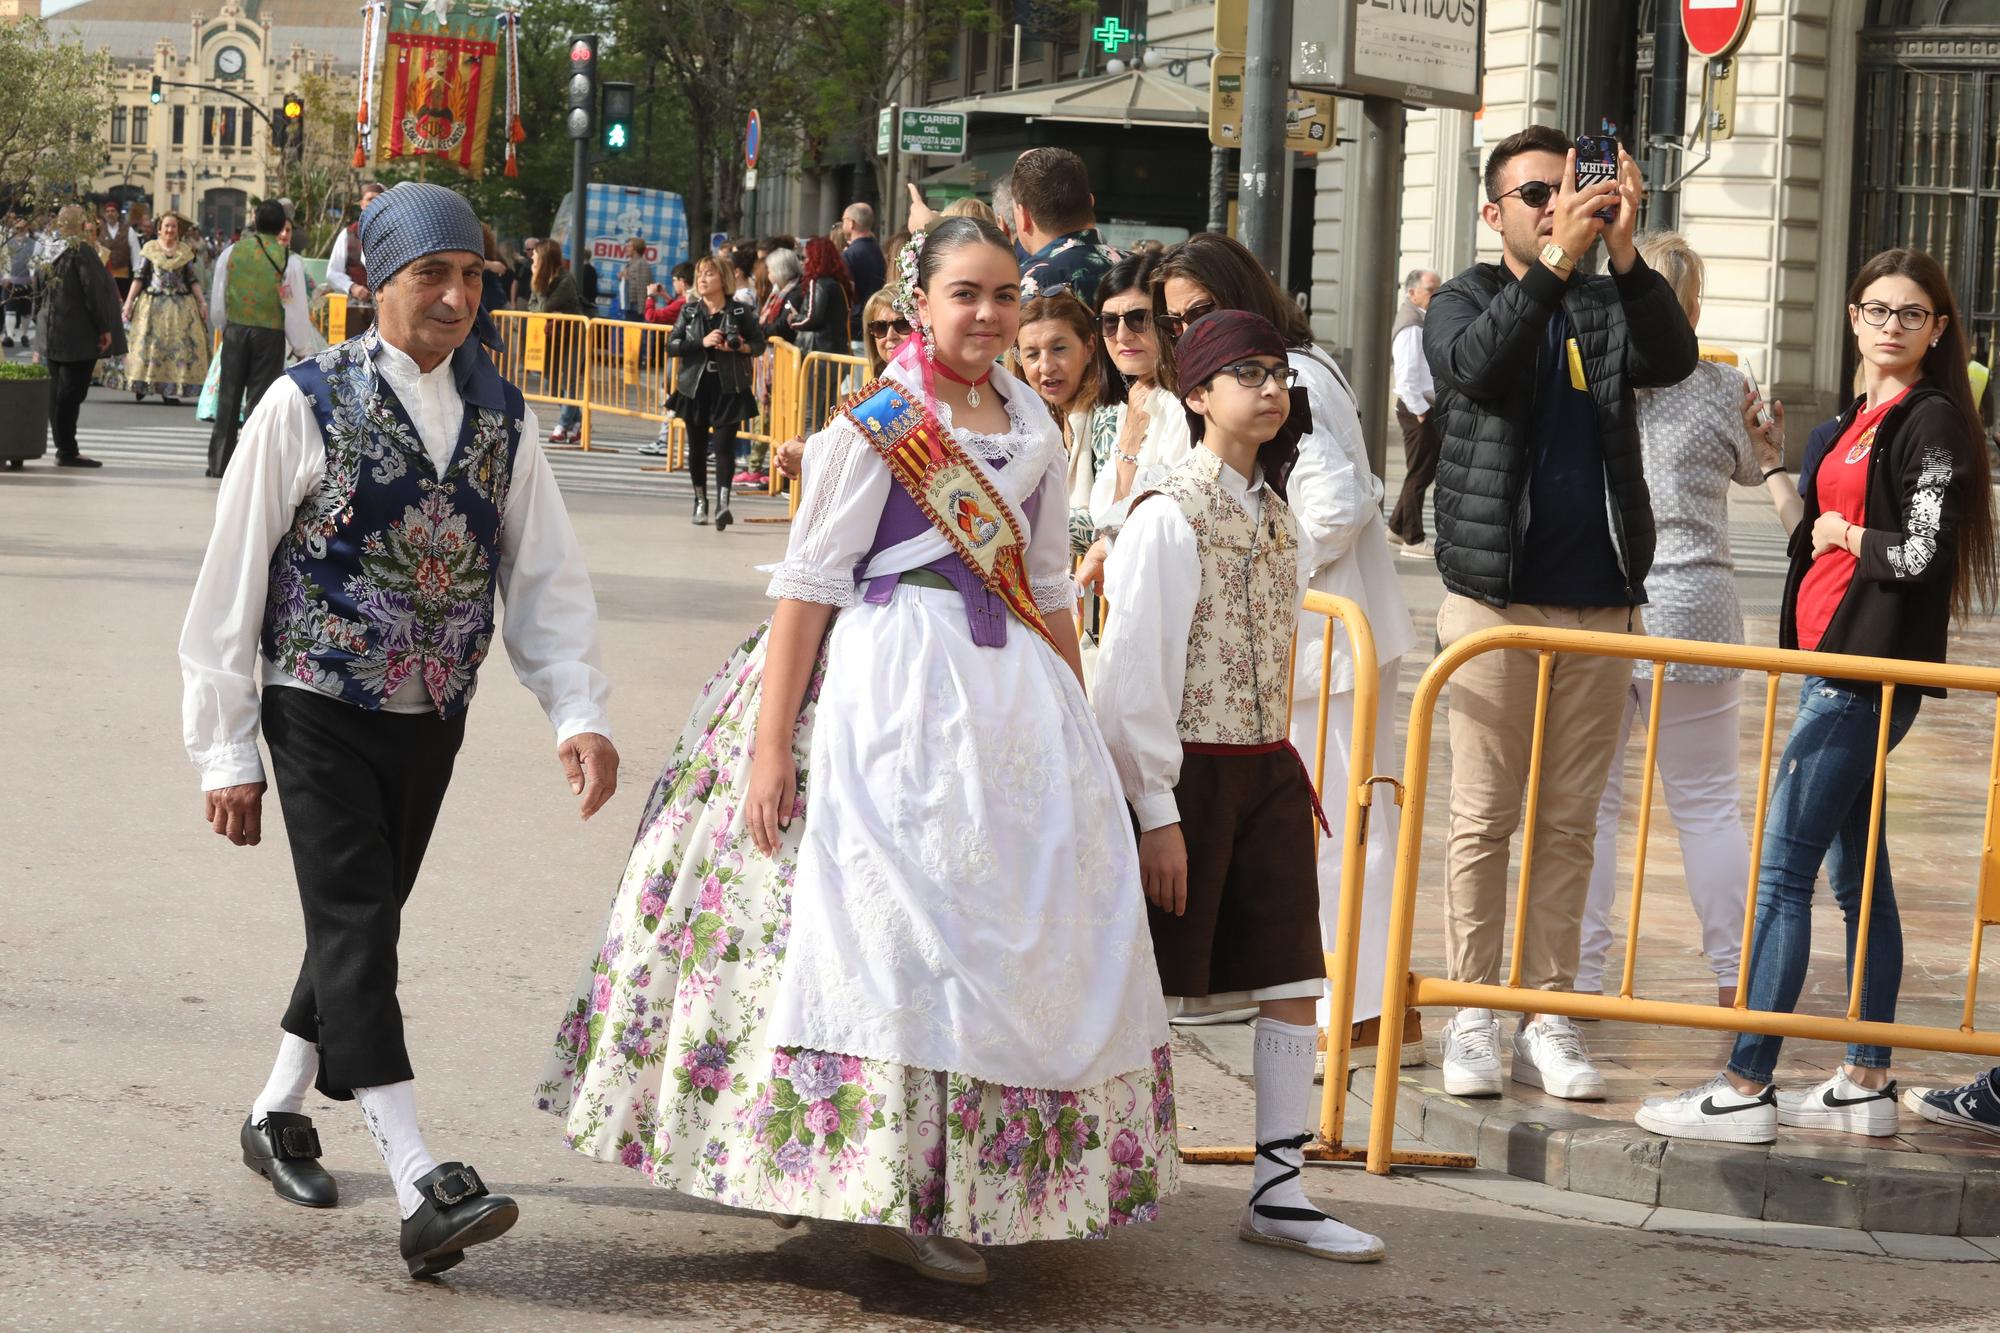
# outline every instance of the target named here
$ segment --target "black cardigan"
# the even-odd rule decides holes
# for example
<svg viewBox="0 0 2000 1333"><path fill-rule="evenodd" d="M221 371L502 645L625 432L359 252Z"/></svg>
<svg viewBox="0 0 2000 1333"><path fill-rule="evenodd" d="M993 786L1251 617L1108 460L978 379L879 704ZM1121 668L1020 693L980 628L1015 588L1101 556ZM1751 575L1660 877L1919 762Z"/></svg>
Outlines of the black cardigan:
<svg viewBox="0 0 2000 1333"><path fill-rule="evenodd" d="M1944 662L1957 564L1957 529L1967 477L1967 425L1947 394L1922 381L1884 415L1876 430L1862 516L1848 516L1865 528L1854 577L1818 645L1818 651L1897 659ZM1780 622L1780 647L1799 648L1796 621L1798 589L1813 561L1811 531L1821 512L1816 487L1823 468L1814 473L1802 495L1805 511L1788 544L1790 560ZM1857 398L1840 417L1833 436L1836 442L1866 400ZM1923 693L1941 697L1943 689L1924 688Z"/></svg>

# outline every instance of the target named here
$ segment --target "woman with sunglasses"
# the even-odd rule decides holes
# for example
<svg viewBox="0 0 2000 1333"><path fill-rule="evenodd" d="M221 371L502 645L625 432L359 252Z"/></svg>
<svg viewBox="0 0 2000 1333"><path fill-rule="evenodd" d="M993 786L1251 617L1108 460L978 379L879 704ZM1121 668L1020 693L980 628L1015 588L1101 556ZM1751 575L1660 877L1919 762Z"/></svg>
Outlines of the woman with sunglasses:
<svg viewBox="0 0 2000 1333"><path fill-rule="evenodd" d="M896 311L894 306L895 290L885 286L869 298L863 309L864 353L868 362L868 377L871 381L880 377L902 342L913 332L910 322ZM779 445L772 456L780 476L795 479L801 476L805 437L798 436Z"/></svg>
<svg viewBox="0 0 2000 1333"><path fill-rule="evenodd" d="M1298 461L1286 485L1290 505L1313 549L1311 589L1349 598L1361 606L1374 633L1380 684L1375 719L1377 755L1393 754L1401 657L1417 644L1414 626L1399 587L1381 508L1384 487L1371 468L1353 393L1336 364L1315 345L1306 315L1275 283L1247 247L1220 233L1198 233L1166 252L1152 280L1156 311L1170 339L1212 310L1248 310L1269 320L1283 335L1297 388L1308 398L1313 428L1300 439ZM1370 805L1350 1060L1355 1067L1375 1064L1399 818L1394 804L1381 800ZM1355 665L1345 636L1337 634L1331 668L1323 793L1329 819L1343 811L1354 722ZM1321 656L1316 643L1296 654L1291 740L1304 755L1317 745ZM1337 831L1318 845L1322 940L1331 948L1338 919L1342 839ZM1425 1063L1418 1015L1409 1013L1397 1061L1406 1066ZM1329 1004L1320 1002L1317 1068L1324 1073ZM1165 362L1172 386L1171 343Z"/></svg>
<svg viewBox="0 0 2000 1333"><path fill-rule="evenodd" d="M1102 392L1090 424L1094 479L1088 506L1093 539L1078 568L1078 581L1101 591L1103 563L1135 497L1143 494L1188 456L1192 447L1185 416L1172 394L1161 390L1162 345L1154 311L1153 285L1160 259L1144 253L1119 260L1099 279L1095 294L1101 344L1098 361Z"/></svg>
<svg viewBox="0 0 2000 1333"><path fill-rule="evenodd" d="M1849 318L1863 370L1864 392L1843 412L1833 446L1802 490L1803 518L1793 531L1780 623L1781 648L1942 663L1952 621L1995 601L1993 507L1988 446L1968 381L1966 344L1948 281L1939 264L1924 252L1893 248L1864 263L1850 290ZM1814 883L1822 865L1846 921L1846 976L1852 976L1872 814L1877 744L1886 705L1891 749L1908 733L1924 695L1942 696L1940 689L1881 685L1807 675L1784 756L1776 769L1760 860L1755 932L1743 982L1748 1010L1792 1013L1803 990L1812 949L1811 912ZM1773 1085L1782 1038L1742 1033L1722 1074L1698 1089L1645 1102L1635 1116L1640 1127L1673 1137L1752 1143L1774 1141L1780 1124L1886 1137L1897 1132L1896 1091L1887 1047L1851 1043L1842 1066L1806 1090L1781 1092ZM1875 875L1858 1016L1864 1021L1893 1022L1902 972L1902 936L1885 836L1873 848ZM1927 1117L1964 1090L1912 1090L1913 1106Z"/></svg>
<svg viewBox="0 0 2000 1333"><path fill-rule="evenodd" d="M1023 302L1017 346L1022 376L1047 405L1061 429L1069 462L1069 491L1072 555L1081 555L1093 539L1088 504L1096 473L1088 430L1100 392L1099 341L1093 312L1072 290L1061 288Z"/></svg>

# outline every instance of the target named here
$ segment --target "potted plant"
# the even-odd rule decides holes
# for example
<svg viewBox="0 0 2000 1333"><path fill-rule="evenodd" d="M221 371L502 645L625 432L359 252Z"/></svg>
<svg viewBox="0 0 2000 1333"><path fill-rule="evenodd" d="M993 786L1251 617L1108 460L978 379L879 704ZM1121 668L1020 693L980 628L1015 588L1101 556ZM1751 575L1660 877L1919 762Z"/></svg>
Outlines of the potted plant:
<svg viewBox="0 0 2000 1333"><path fill-rule="evenodd" d="M8 470L19 470L26 460L41 458L46 450L48 427L48 373L46 365L0 361L0 459Z"/></svg>

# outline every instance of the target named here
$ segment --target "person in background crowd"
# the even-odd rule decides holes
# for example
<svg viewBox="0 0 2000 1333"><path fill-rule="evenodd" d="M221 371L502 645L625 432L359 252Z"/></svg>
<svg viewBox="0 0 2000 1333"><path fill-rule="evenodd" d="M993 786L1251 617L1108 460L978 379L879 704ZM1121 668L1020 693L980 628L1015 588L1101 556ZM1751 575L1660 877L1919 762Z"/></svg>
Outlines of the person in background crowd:
<svg viewBox="0 0 2000 1333"><path fill-rule="evenodd" d="M1084 161L1066 149L1038 146L1019 155L1009 177L1014 200L1014 234L1032 253L1023 270L1023 297L1039 294L1060 286L1070 286L1086 303L1094 300L1098 282L1120 257L1118 252L1103 243L1095 225L1094 202Z"/></svg>
<svg viewBox="0 0 2000 1333"><path fill-rule="evenodd" d="M1072 556L1081 556L1093 540L1088 507L1096 473L1090 426L1104 375L1094 312L1071 290L1060 289L1045 296L1031 298L1022 304L1018 349L1022 378L1039 394L1061 428L1068 457L1068 485Z"/></svg>
<svg viewBox="0 0 2000 1333"><path fill-rule="evenodd" d="M901 344L914 331L911 322L895 308L893 288L884 287L869 298L863 309L863 344L870 380L879 378ZM787 475L796 475L794 470Z"/></svg>
<svg viewBox="0 0 2000 1333"><path fill-rule="evenodd" d="M236 448L240 426L283 370L288 349L302 359L314 343L306 302L306 280L302 265L281 239L289 221L277 199L260 201L254 213L254 232L226 249L218 259L210 291L210 328L222 330L221 363L216 419L211 433L207 476L222 477Z"/></svg>
<svg viewBox="0 0 2000 1333"><path fill-rule="evenodd" d="M840 221L842 262L851 279L853 290L853 317L850 335L852 341L861 341L861 310L869 298L884 287L892 260L884 251L874 235L875 211L869 203L857 202L846 207Z"/></svg>
<svg viewBox="0 0 2000 1333"><path fill-rule="evenodd" d="M653 283L652 265L648 259L646 242L642 236L634 235L626 243L626 260L622 267L618 289L618 311L614 317L627 320L635 319L641 314L646 294Z"/></svg>
<svg viewBox="0 0 2000 1333"><path fill-rule="evenodd" d="M1966 341L1948 278L1935 259L1920 251L1892 248L1863 263L1850 288L1848 314L1863 370L1864 391L1841 415L1837 440L1803 490L1780 616L1781 648L1927 662L1945 662L1952 622L1994 605L1996 584L1990 451L1968 379ZM1902 970L1902 933L1885 833L1869 846L1877 749L1886 705L1891 750L1908 734L1925 696L1942 697L1941 688L1906 686L1895 689L1814 675L1802 681L1799 706L1772 789L1760 862L1756 925L1744 983L1749 1010L1792 1013L1802 993L1812 952L1811 903L1821 866L1846 921L1846 976L1853 976L1864 879L1872 856L1875 877L1858 1016L1865 1022L1894 1022ZM1649 1100L1635 1114L1640 1127L1674 1137L1753 1143L1774 1141L1779 1125L1888 1137L1897 1130L1897 1091L1888 1047L1850 1043L1844 1064L1809 1089L1778 1091L1773 1083L1781 1037L1739 1034L1724 1072L1698 1090ZM1959 1089L1913 1089L1907 1103L1921 1116L1946 1123L1979 1122L1992 1095L1991 1073Z"/></svg>
<svg viewBox="0 0 2000 1333"><path fill-rule="evenodd" d="M1013 245L1017 260L1025 264L1030 256L1021 244L1015 230L1015 203L1010 175L1004 175L994 182L992 194L992 207L997 219L997 223Z"/></svg>
<svg viewBox="0 0 2000 1333"><path fill-rule="evenodd" d="M599 316L600 283L598 271L592 259L586 255L581 265L577 267L575 273L578 295L585 313L592 317Z"/></svg>
<svg viewBox="0 0 2000 1333"><path fill-rule="evenodd" d="M1155 268L1152 283L1160 325L1170 339L1213 310L1248 310L1278 329L1310 417L1284 492L1309 546L1310 589L1347 597L1364 609L1374 633L1380 687L1375 718L1378 754L1393 754L1401 658L1418 643L1395 573L1381 516L1382 486L1369 465L1366 442L1351 388L1337 365L1315 344L1308 319L1242 244L1219 233L1198 233L1169 251ZM1380 801L1369 808L1349 1064L1358 1067L1376 1063L1380 1041L1380 1008L1399 820L1395 804ZM1323 791L1337 793L1347 790L1355 711L1355 665L1346 636L1337 634L1327 687L1329 702ZM1316 624L1312 638L1296 655L1290 735L1294 748L1311 754L1317 742L1321 665ZM1338 829L1319 843L1317 859L1322 944L1331 950L1338 937L1343 839ZM1424 1063L1420 1020L1413 1010L1405 1016L1397 1061L1405 1066ZM1317 1003L1316 1074L1324 1075L1331 1005L1324 995ZM1170 377L1176 369L1171 355L1162 361Z"/></svg>
<svg viewBox="0 0 2000 1333"><path fill-rule="evenodd" d="M520 252L515 255L515 279L514 296L518 308L525 309L532 296L533 259L541 238L525 237Z"/></svg>
<svg viewBox="0 0 2000 1333"><path fill-rule="evenodd" d="M157 238L143 244L122 315L129 327L128 381L136 400L156 392L168 406L177 405L183 396L198 397L212 351L202 291L195 271L194 249L183 237L186 220L174 211L161 216Z"/></svg>
<svg viewBox="0 0 2000 1333"><path fill-rule="evenodd" d="M891 236L883 251L887 265L893 272L903 251L910 242L912 233L908 230L901 230Z"/></svg>
<svg viewBox="0 0 2000 1333"><path fill-rule="evenodd" d="M41 278L40 349L49 371L49 414L58 467L90 469L101 466L99 461L80 454L76 431L80 408L90 389L92 367L99 358L124 353L125 347L116 289L87 233L87 215L79 204L67 204L57 211L53 229L53 253Z"/></svg>
<svg viewBox="0 0 2000 1333"><path fill-rule="evenodd" d="M148 204L143 200L133 201L127 210L127 225L132 234L132 243L136 254L136 248L155 236L155 226Z"/></svg>
<svg viewBox="0 0 2000 1333"><path fill-rule="evenodd" d="M941 212L940 216L946 217L969 216L998 225L998 219L992 208L975 196L963 196L951 201Z"/></svg>
<svg viewBox="0 0 2000 1333"><path fill-rule="evenodd" d="M1728 529L1730 484L1766 487L1781 520L1800 503L1778 449L1764 432L1748 433L1740 413L1746 378L1734 368L1704 361L1681 383L1636 394L1645 475L1660 541L1647 583L1647 632L1658 637L1736 644L1745 642ZM1736 998L1750 849L1741 816L1738 749L1741 681L1734 669L1668 664L1658 727L1657 766L1682 852L1687 888L1700 924L1703 951L1716 977L1719 1005L1730 1006ZM1598 812L1595 849L1574 989L1588 994L1603 990L1605 958L1613 940L1609 922L1618 887L1618 828L1624 793L1624 755L1635 723L1643 728L1651 697L1652 664L1639 661L1627 686L1619 735ZM1704 273L1703 261L1681 236L1668 232L1640 237L1639 254L1672 287L1692 327L1699 325Z"/></svg>
<svg viewBox="0 0 2000 1333"><path fill-rule="evenodd" d="M815 237L807 240L801 287L804 299L790 317L791 337L803 357L819 352L840 356L851 355L850 310L855 300L855 287L837 249L825 238ZM808 434L817 431L836 408L845 369L837 364L816 361L807 366L804 381L804 427Z"/></svg>
<svg viewBox="0 0 2000 1333"><path fill-rule="evenodd" d="M712 449L714 471L713 523L720 532L733 522L730 505L738 427L758 415L752 373L754 360L766 343L753 306L726 293L721 263L712 256L695 262L695 296L687 301L669 337L669 354L680 360L680 372L669 406L687 430L689 470L694 492L693 523L709 524L708 472Z"/></svg>
<svg viewBox="0 0 2000 1333"><path fill-rule="evenodd" d="M1440 441L1438 424L1430 412L1437 393L1423 349L1424 315L1442 279L1434 272L1418 269L1406 274L1403 285L1404 298L1391 328L1391 357L1396 419L1402 434L1407 471L1388 524L1389 539L1411 558L1433 559L1435 551L1425 539L1423 501L1436 473Z"/></svg>
<svg viewBox="0 0 2000 1333"><path fill-rule="evenodd" d="M731 283L731 299L741 302L755 311L761 303L761 294L757 291L754 247L748 243L741 243L729 248L726 257L732 271L725 275Z"/></svg>
<svg viewBox="0 0 2000 1333"><path fill-rule="evenodd" d="M1180 403L1193 444L1184 462L1139 498L1112 555L1105 582L1113 606L1099 655L1093 703L1139 838L1139 866L1162 989L1187 1013L1257 1008L1252 1057L1256 1100L1252 1188L1237 1225L1240 1239L1342 1263L1380 1260L1383 1243L1314 1207L1302 1188L1303 1148L1311 1137L1313 1009L1327 973L1317 935L1313 832L1318 804L1303 764L1285 741L1287 673L1312 547L1286 503L1287 479L1307 414L1288 388L1294 374L1280 330L1248 311L1219 310L1193 322L1180 344Z"/></svg>
<svg viewBox="0 0 2000 1333"><path fill-rule="evenodd" d="M97 358L91 369L91 385L120 391L126 387L124 356L113 354ZM101 240L104 227L99 218L86 216L85 225L86 234L95 249L101 263L108 267L112 257L111 249ZM121 327L120 342L126 341Z"/></svg>
<svg viewBox="0 0 2000 1333"><path fill-rule="evenodd" d="M508 308L511 269L504 257L495 232L491 225L482 221L480 225L484 242L480 310L488 315Z"/></svg>
<svg viewBox="0 0 2000 1333"><path fill-rule="evenodd" d="M1154 279L1161 261L1150 256L1134 256L1119 260L1094 283L1100 342L1100 398L1089 425L1094 477L1089 506L1092 541L1078 567L1078 582L1100 591L1105 560L1135 498L1151 490L1187 457L1191 446L1186 417L1160 379L1164 350L1156 317ZM1059 288L1077 292L1076 286L1061 284Z"/></svg>
<svg viewBox="0 0 2000 1333"><path fill-rule="evenodd" d="M130 289L135 245L132 228L122 215L119 204L111 199L102 203L96 239L99 246L109 254L104 263L116 287L119 303L123 303Z"/></svg>
<svg viewBox="0 0 2000 1333"><path fill-rule="evenodd" d="M520 389L502 379L476 337L483 237L470 205L446 187L406 181L382 196L361 219L378 305L378 328L291 368L252 414L217 501L216 518L180 637L184 744L201 777L203 822L238 848L260 844L267 779L258 744L260 723L284 817L304 925L304 954L282 1015L279 1052L238 1133L241 1160L289 1204L331 1209L340 1201L305 1104L311 1092L354 1103L386 1167L400 1224L400 1253L413 1279L440 1274L512 1227L519 1209L461 1161L436 1162L419 1125L411 1056L397 994L404 914L447 791L482 663L497 640L555 729L555 756L586 820L617 791L618 756L609 734L594 594L569 519ZM216 977L269 974L247 937L214 958ZM434 1108L467 1104L463 1074L426 1084ZM432 990L424 1007L465 1000L462 984ZM462 1046L462 1030L438 1035Z"/></svg>
<svg viewBox="0 0 2000 1333"><path fill-rule="evenodd" d="M670 275L672 286L671 294L658 283L653 283L647 294L643 315L645 322L670 326L676 323L690 293L695 266L687 261L681 261L672 268ZM638 452L648 456L664 456L669 454L673 415L670 392L665 407L665 416L655 437L639 447Z"/></svg>
<svg viewBox="0 0 2000 1333"><path fill-rule="evenodd" d="M1635 389L1676 385L1695 370L1697 341L1674 291L1639 255L1632 237L1643 189L1637 167L1621 150L1616 177L1577 188L1572 141L1553 127L1535 125L1498 142L1486 160L1482 217L1502 239L1502 263L1474 265L1438 290L1425 314L1424 351L1437 385L1442 439L1437 485L1437 562L1447 593L1436 620L1441 645L1500 624L1635 633L1656 540L1636 423ZM1496 651L1469 660L1453 677L1449 718L1452 764L1446 881L1448 977L1457 982L1501 983L1510 840L1520 822L1537 715L1538 657L1530 652ZM1522 982L1527 989L1569 990L1574 981L1593 856L1595 817L1615 746L1631 669L1621 658L1558 654L1548 697L1531 885L1525 913ZM1606 1089L1571 1021L1558 1015L1527 1014L1513 1037L1512 1078L1564 1098L1602 1099ZM1491 1096L1501 1092L1500 1022L1489 1009L1466 1008L1445 1029L1443 1085L1452 1096ZM1574 270L1602 237L1611 272L1593 277Z"/></svg>
<svg viewBox="0 0 2000 1333"><path fill-rule="evenodd" d="M768 339L789 337L791 316L805 304L805 294L801 287L802 264L798 254L788 249L778 249L768 253L763 260L770 283L769 294L759 310L759 321Z"/></svg>
<svg viewBox="0 0 2000 1333"><path fill-rule="evenodd" d="M535 251L529 310L543 314L578 315L589 314L579 294L577 281L564 260L560 244L553 240L542 240ZM555 374L566 377L562 387L575 380L585 345L575 326L566 321L551 321L546 333L544 380ZM580 439L581 412L578 406L565 404L561 409L556 426L548 438L551 444L575 443Z"/></svg>
<svg viewBox="0 0 2000 1333"><path fill-rule="evenodd" d="M358 217L385 191L380 182L368 181L361 185L357 221L348 224L337 232L329 253L326 271L326 284L333 291L347 297L347 310L343 339L357 336L368 328L374 319L372 291L369 286L359 235Z"/></svg>
<svg viewBox="0 0 2000 1333"><path fill-rule="evenodd" d="M0 326L0 348L12 348L18 340L25 345L31 342L33 330L34 261L36 249L36 238L27 220L11 213L4 221L4 234L0 234L0 312L4 312L4 324Z"/></svg>

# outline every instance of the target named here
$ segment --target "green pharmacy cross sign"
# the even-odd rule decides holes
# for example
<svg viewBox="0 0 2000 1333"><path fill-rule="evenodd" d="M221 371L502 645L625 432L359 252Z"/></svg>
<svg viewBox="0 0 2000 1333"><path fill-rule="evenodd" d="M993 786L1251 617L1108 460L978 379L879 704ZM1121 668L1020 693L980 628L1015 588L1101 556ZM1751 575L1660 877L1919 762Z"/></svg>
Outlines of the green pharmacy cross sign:
<svg viewBox="0 0 2000 1333"><path fill-rule="evenodd" d="M1096 41L1100 43L1106 53L1115 52L1118 47L1135 38L1137 34L1126 28L1116 16L1109 16L1091 34Z"/></svg>

